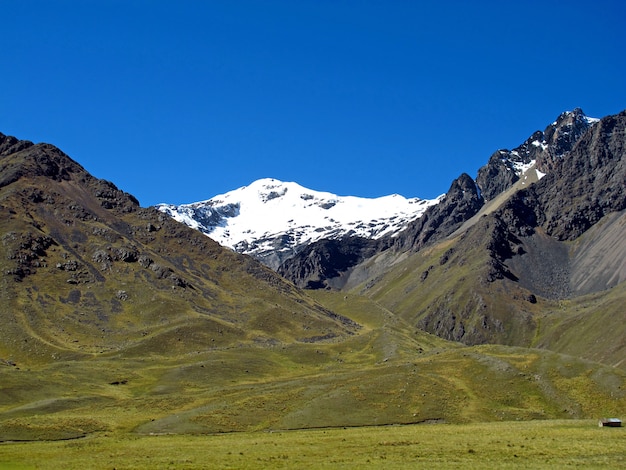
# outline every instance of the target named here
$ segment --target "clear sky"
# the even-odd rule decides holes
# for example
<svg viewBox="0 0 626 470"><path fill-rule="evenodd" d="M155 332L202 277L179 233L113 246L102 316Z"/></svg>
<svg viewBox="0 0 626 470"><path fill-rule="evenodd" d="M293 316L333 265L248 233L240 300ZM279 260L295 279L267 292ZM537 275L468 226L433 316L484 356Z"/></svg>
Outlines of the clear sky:
<svg viewBox="0 0 626 470"><path fill-rule="evenodd" d="M473 176L496 149L517 147L535 130L542 130L562 112L579 106L592 118L617 113L626 108L626 3L621 0L565 1L273 0L0 0L2 27L0 35L0 132L17 138L55 144L95 175L136 196L144 207L161 202L186 203L207 199L267 176L295 182L315 190L367 197L397 193L409 197L433 198L446 191L454 178L464 171Z"/></svg>

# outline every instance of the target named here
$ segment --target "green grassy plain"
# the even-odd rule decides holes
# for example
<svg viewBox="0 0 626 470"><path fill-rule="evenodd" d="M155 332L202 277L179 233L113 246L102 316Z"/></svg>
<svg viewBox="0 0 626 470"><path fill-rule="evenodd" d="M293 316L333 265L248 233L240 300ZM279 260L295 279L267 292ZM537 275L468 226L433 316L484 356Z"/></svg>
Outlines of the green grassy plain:
<svg viewBox="0 0 626 470"><path fill-rule="evenodd" d="M205 435L177 435L143 436L102 433L78 440L49 442L5 443L0 445L0 469L178 469L315 468L482 468L623 468L626 464L626 428L598 428L594 420L542 420L536 421L458 424L430 424L399 426L385 426L266 432L251 432Z"/></svg>

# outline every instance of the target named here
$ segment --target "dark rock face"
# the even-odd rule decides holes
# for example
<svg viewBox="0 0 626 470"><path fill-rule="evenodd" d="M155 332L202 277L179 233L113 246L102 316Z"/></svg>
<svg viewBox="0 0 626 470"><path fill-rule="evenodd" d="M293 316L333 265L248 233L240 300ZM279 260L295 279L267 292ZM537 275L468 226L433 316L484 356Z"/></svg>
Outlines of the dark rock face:
<svg viewBox="0 0 626 470"><path fill-rule="evenodd" d="M477 178L477 182L485 199L490 200L494 198L516 182L519 178L516 174L514 167L510 159L510 152L505 150L499 150L492 155L489 160L487 165L479 169Z"/></svg>
<svg viewBox="0 0 626 470"><path fill-rule="evenodd" d="M484 202L476 184L469 175L463 173L451 185L443 200L438 204L429 208L421 217L410 224L394 241L394 248L401 251L410 250L417 251L428 243L443 238L452 233L464 222L476 214L480 209Z"/></svg>
<svg viewBox="0 0 626 470"><path fill-rule="evenodd" d="M311 244L296 256L285 261L278 269L278 273L290 280L300 287L311 289L326 288L329 280L337 277L357 264L377 252L379 242L359 237L346 237L342 239L325 239Z"/></svg>
<svg viewBox="0 0 626 470"><path fill-rule="evenodd" d="M582 136L592 125L592 124L579 107L571 112L562 113L552 125L548 126L544 132L544 139L546 146L544 150L536 154L537 164L538 168L545 173L550 172L566 153L570 151Z"/></svg>
<svg viewBox="0 0 626 470"><path fill-rule="evenodd" d="M26 148L30 147L34 145L32 142L24 140L19 140L12 136L7 136L1 133L0 134L0 156L9 155L20 151Z"/></svg>
<svg viewBox="0 0 626 470"><path fill-rule="evenodd" d="M515 166L527 165L534 160L539 170L545 173L551 172L565 153L569 152L584 133L593 123L579 107L572 111L562 113L555 122L546 127L544 131L536 131L520 146L512 150L499 150L492 155L487 164L479 169L476 181L480 188L483 196L487 201L491 200L514 184L520 178Z"/></svg>
<svg viewBox="0 0 626 470"><path fill-rule="evenodd" d="M626 208L626 111L617 115L604 118L580 138L566 157L555 162L554 170L536 184L515 194L499 211L500 216L514 229L522 235L532 232L535 227L541 227L551 236L559 240L574 240L610 212L620 211Z"/></svg>
<svg viewBox="0 0 626 470"><path fill-rule="evenodd" d="M604 118L584 134L565 157L554 161L554 169L538 183L516 193L493 215L499 228L491 234L491 256L502 267L516 273L515 278L520 285L543 297L556 299L568 297L580 289L571 281L573 274L588 284L584 279L584 271L572 265L572 259L584 259L584 255L577 254L572 257L571 249L560 241L577 239L604 217L626 209L626 111L617 115ZM616 242L613 246L614 257L621 257L620 248ZM606 279L597 284L601 289Z"/></svg>
<svg viewBox="0 0 626 470"><path fill-rule="evenodd" d="M545 227L549 234L561 240L576 238L608 213L626 209L626 111L617 115L604 118L578 142L567 158L562 160L560 164L545 182L536 189L544 210L546 220Z"/></svg>

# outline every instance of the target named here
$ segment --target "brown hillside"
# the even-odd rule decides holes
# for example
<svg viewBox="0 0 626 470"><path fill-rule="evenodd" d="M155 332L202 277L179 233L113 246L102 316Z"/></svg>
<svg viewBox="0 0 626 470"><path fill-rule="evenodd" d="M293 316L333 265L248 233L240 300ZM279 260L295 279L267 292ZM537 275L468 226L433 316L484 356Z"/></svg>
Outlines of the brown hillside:
<svg viewBox="0 0 626 470"><path fill-rule="evenodd" d="M135 198L119 190L113 184L93 177L56 147L43 144L37 145L0 135L0 264L2 275L0 280L1 316L0 358L12 361L40 361L126 350L148 350L165 353L170 349L190 351L249 342L318 341L340 337L353 332L358 325L321 307L277 275L254 260L223 248L205 236L168 218L155 210L141 208Z"/></svg>

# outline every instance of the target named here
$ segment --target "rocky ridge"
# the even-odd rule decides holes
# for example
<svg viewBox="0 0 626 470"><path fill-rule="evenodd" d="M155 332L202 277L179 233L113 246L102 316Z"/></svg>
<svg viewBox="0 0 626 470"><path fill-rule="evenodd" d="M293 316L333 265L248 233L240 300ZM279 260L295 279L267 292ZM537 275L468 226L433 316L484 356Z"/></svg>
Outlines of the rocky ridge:
<svg viewBox="0 0 626 470"><path fill-rule="evenodd" d="M544 131L536 131L521 145L512 150L502 149L493 153L486 165L480 168L476 178L476 182L480 189L482 196L488 201L494 198L518 181L523 173L533 166L543 175L552 171L563 156L572 149L574 145L586 130L598 121L598 119L587 117L579 107L571 111L562 113L555 121L546 127Z"/></svg>
<svg viewBox="0 0 626 470"><path fill-rule="evenodd" d="M509 196L490 212L480 211L474 224L450 237L420 248L413 252L409 249L396 253L395 259L404 259L397 268L388 263L386 271L360 286L359 292L373 297L384 306L413 322L419 328L441 337L469 344L478 344L498 342L505 344L530 344L538 333L545 334L561 314L570 323L573 312L585 326L569 334L588 345L611 337L617 351L625 347L624 338L620 335L623 313L620 303L614 298L623 298L626 278L626 243L623 236L626 217L626 111L617 115L605 117L584 132L570 150L556 160L554 169L534 184L514 186ZM599 327L599 323L613 325L604 329ZM566 347L578 351L574 343ZM573 310L563 305L578 305ZM557 334L551 341L560 341Z"/></svg>
<svg viewBox="0 0 626 470"><path fill-rule="evenodd" d="M320 306L260 262L227 249L200 233L152 208L141 208L136 198L120 190L112 183L94 177L59 149L49 144L36 144L0 134L0 326L0 359L10 357L15 361L47 361L51 357L86 357L104 351L122 351L134 348L194 348L249 341L290 341L315 342L352 333L359 325Z"/></svg>
<svg viewBox="0 0 626 470"><path fill-rule="evenodd" d="M393 237L378 240L374 253L392 248L397 254L409 251L418 251L424 247L442 240L452 234L466 222L477 215L485 205L517 183L522 177L530 172L536 172L536 179L541 179L544 175L553 173L564 161L568 161L567 155L586 132L600 120L588 117L578 108L572 111L563 113L543 131L536 131L521 145L512 150L499 150L492 155L485 166L481 167L475 180L465 173L461 174L451 185L447 193L434 205L427 208L421 216L408 223L405 229ZM315 253L325 244L321 241L304 248L300 254L289 259L279 268L279 272L300 286L307 286L312 279L315 286L336 286L339 284L332 277L327 277L326 273L345 278L348 272L354 268L356 264L347 266L344 261L337 264L335 269L331 268L332 260L325 258L324 267L317 272L311 269L311 259L324 257L319 253ZM361 264L366 258L362 256L353 258ZM344 285L345 279L339 285Z"/></svg>

